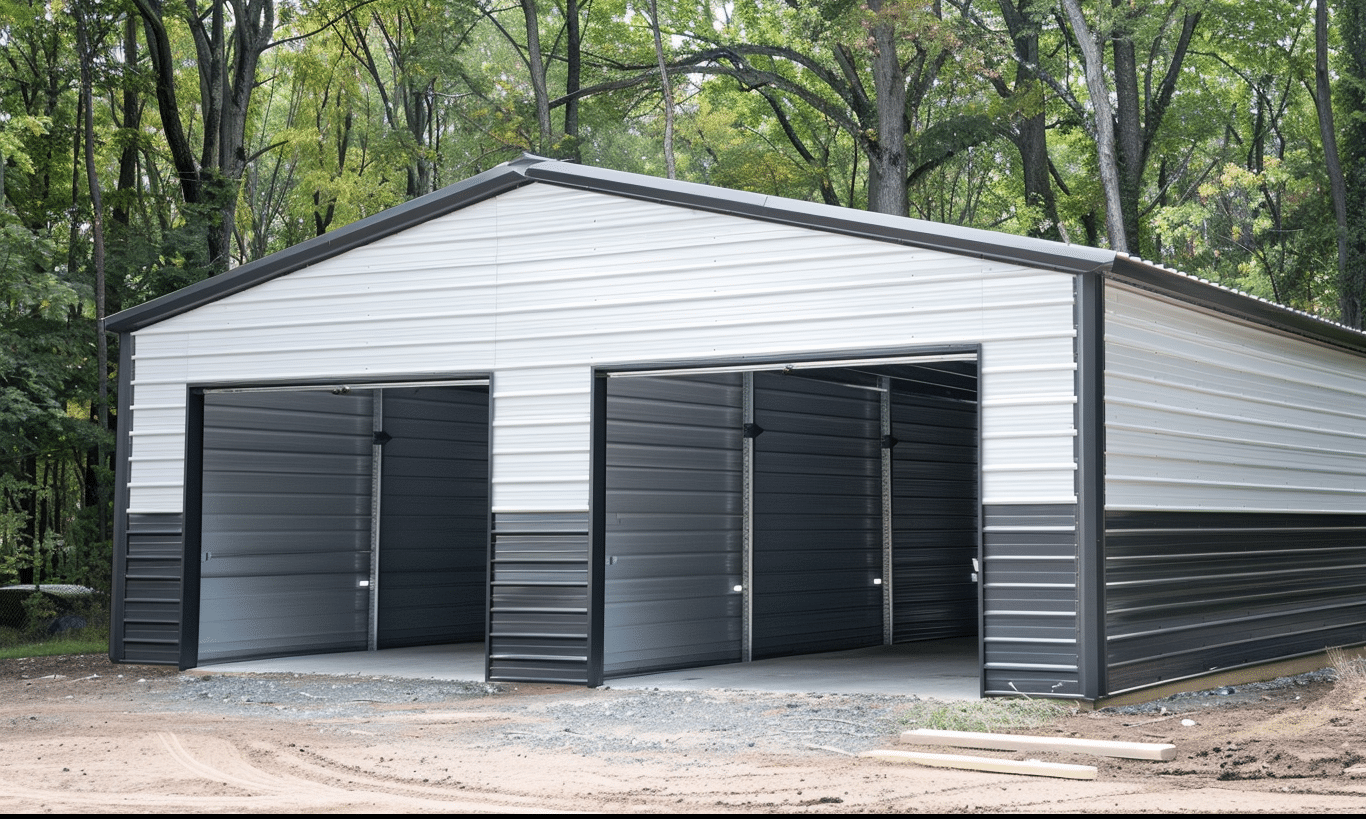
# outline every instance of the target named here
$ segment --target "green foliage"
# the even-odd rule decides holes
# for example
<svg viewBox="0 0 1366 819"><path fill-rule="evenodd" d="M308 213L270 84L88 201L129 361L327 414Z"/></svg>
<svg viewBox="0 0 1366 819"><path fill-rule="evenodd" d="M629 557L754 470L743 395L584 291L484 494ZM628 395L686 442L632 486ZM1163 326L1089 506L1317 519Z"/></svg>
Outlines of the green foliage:
<svg viewBox="0 0 1366 819"><path fill-rule="evenodd" d="M58 609L54 601L49 596L36 592L27 596L23 604L23 609L25 617L25 636L34 637L45 633L49 623L57 617Z"/></svg>

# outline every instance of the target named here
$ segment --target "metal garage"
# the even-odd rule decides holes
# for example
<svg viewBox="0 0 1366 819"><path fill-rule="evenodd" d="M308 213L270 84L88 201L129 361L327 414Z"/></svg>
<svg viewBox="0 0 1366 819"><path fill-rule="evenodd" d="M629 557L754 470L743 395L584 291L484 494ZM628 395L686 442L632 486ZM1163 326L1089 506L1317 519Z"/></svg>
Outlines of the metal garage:
<svg viewBox="0 0 1366 819"><path fill-rule="evenodd" d="M227 658L482 639L488 679L587 683L654 670L975 634L982 693L1091 699L1366 640L1366 335L1116 253L526 158L111 318L121 345L112 659L193 665Z"/></svg>

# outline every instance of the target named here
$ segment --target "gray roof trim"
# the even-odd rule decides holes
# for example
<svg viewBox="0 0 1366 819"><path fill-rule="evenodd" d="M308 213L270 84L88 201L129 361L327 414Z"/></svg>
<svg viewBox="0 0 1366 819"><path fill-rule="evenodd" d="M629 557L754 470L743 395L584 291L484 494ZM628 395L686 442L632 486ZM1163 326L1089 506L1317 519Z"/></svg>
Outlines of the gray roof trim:
<svg viewBox="0 0 1366 819"><path fill-rule="evenodd" d="M1072 274L1103 276L1257 323L1366 354L1365 333L1113 251L875 213L586 166L527 155L420 198L154 300L123 311L106 320L106 330L128 333L532 182L538 182L888 242Z"/></svg>
<svg viewBox="0 0 1366 819"><path fill-rule="evenodd" d="M1174 270L1119 254L1109 270L1103 274L1108 279L1206 308L1227 315L1294 335L1322 342L1360 354L1366 354L1366 333L1337 323Z"/></svg>
<svg viewBox="0 0 1366 819"><path fill-rule="evenodd" d="M340 254L520 186L528 182L522 171L528 160L523 159L501 165L463 181L221 274L120 312L106 320L106 329L113 332L134 331Z"/></svg>

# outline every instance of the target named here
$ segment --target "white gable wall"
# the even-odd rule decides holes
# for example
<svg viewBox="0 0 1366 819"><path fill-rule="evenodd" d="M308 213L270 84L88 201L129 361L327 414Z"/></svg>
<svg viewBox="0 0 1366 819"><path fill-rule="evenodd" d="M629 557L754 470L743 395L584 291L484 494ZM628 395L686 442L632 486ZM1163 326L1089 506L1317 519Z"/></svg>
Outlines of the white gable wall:
<svg viewBox="0 0 1366 819"><path fill-rule="evenodd" d="M186 383L249 383L492 372L494 512L588 510L591 366L804 353L982 343L984 503L1074 503L1074 277L1009 264L534 183L135 332L130 513L182 512Z"/></svg>

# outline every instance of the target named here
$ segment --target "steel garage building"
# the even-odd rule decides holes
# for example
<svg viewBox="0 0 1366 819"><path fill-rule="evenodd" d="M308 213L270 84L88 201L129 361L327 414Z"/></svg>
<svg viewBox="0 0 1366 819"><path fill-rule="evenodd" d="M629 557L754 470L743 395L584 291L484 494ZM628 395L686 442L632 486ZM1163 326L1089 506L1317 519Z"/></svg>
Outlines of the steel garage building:
<svg viewBox="0 0 1366 819"><path fill-rule="evenodd" d="M241 658L484 640L489 679L597 683L621 674L952 636L978 636L982 692L1096 699L1164 681L1366 641L1366 335L1121 254L527 158L115 316L108 326L121 334L113 659L192 666Z"/></svg>

